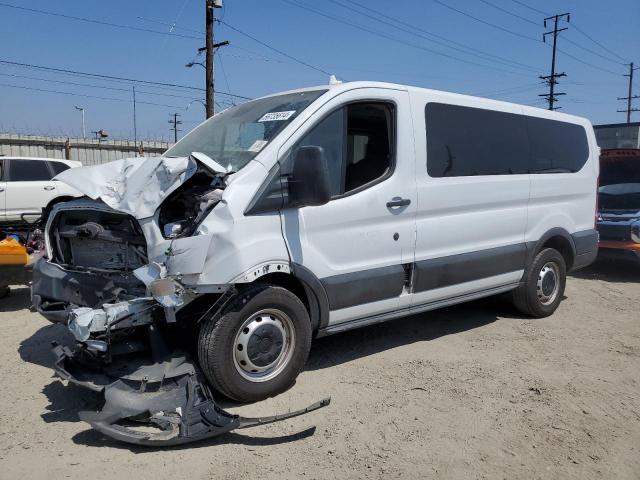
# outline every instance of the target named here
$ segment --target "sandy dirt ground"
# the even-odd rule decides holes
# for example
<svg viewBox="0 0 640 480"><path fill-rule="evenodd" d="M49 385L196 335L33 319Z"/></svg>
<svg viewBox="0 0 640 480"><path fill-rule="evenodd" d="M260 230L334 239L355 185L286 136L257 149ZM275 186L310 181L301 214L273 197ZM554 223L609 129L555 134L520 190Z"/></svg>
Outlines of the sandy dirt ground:
<svg viewBox="0 0 640 480"><path fill-rule="evenodd" d="M501 299L487 299L315 341L307 367L293 388L281 395L258 404L232 407L243 414L270 414L298 408L331 395L331 407L281 423L242 431L184 447L158 450L132 447L103 438L76 417L85 400L76 387L66 387L52 376L49 342L69 337L63 327L53 325L29 310L28 288L18 288L0 303L0 479L104 479L313 478L324 479L375 478L479 478L640 479L640 267L601 262L567 280L566 298L554 316L541 320L524 319Z"/></svg>

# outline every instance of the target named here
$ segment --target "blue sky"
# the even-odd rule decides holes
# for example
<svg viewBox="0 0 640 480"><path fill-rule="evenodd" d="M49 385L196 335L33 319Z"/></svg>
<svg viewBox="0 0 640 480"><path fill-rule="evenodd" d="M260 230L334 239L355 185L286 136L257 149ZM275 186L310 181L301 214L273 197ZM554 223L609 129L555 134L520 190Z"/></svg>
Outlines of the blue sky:
<svg viewBox="0 0 640 480"><path fill-rule="evenodd" d="M626 106L615 97L626 96L625 60L640 63L639 0L393 0L326 0L320 3L309 0L225 0L225 8L216 14L227 24L216 24L216 41L229 40L231 45L222 49L216 59L216 89L250 97L288 89L328 83L327 71L345 80L381 80L484 96L544 107L537 94L546 92L537 75L548 74L552 49L538 41L544 31L541 12L558 13L571 12L571 22L559 40L558 71L567 73L558 86L562 111L588 117L594 123L624 122L624 115L615 111ZM0 60L161 82L202 87L205 72L199 65L189 69L183 66L194 59L204 25L204 0L110 1L85 0L45 1L1 0L0 5ZM80 136L80 114L73 105L85 107L88 132L103 128L116 138L133 138L131 83L101 80L8 65L0 63L0 132ZM205 98L201 91L136 85L138 138L170 139L169 113L180 112L186 131L203 119L204 109L196 99ZM174 23L171 35L129 30L7 8L4 3L167 33ZM233 30L230 25L313 67L307 67ZM230 98L219 94L216 99L228 106ZM38 90L49 90L86 95L81 97ZM636 93L640 94L640 71L637 72ZM505 31L480 21L503 27Z"/></svg>

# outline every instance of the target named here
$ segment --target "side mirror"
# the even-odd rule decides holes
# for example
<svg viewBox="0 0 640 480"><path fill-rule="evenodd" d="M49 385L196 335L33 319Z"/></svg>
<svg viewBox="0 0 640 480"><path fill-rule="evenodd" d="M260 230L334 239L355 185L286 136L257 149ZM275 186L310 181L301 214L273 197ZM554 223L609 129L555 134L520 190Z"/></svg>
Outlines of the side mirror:
<svg viewBox="0 0 640 480"><path fill-rule="evenodd" d="M292 174L288 182L290 202L292 206L317 206L327 204L331 197L331 185L328 167L323 148L318 146L304 146L298 148L294 153Z"/></svg>

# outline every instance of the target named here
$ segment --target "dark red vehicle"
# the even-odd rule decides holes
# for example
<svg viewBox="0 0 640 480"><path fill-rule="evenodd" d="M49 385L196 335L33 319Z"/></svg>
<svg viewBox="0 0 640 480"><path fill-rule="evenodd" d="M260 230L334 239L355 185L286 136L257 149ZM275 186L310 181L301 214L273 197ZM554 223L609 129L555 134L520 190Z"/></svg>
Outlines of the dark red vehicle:
<svg viewBox="0 0 640 480"><path fill-rule="evenodd" d="M640 149L613 149L602 151L600 159L599 210L597 226L600 236L599 247L602 253L613 254L640 261Z"/></svg>

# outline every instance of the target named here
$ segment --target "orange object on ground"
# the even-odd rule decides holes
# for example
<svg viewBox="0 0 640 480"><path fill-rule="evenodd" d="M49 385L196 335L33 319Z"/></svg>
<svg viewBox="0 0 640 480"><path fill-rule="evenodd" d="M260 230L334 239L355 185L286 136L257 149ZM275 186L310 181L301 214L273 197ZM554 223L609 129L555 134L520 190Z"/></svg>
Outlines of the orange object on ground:
<svg viewBox="0 0 640 480"><path fill-rule="evenodd" d="M10 237L0 241L0 265L26 265L28 261L28 255L25 246L13 238Z"/></svg>

